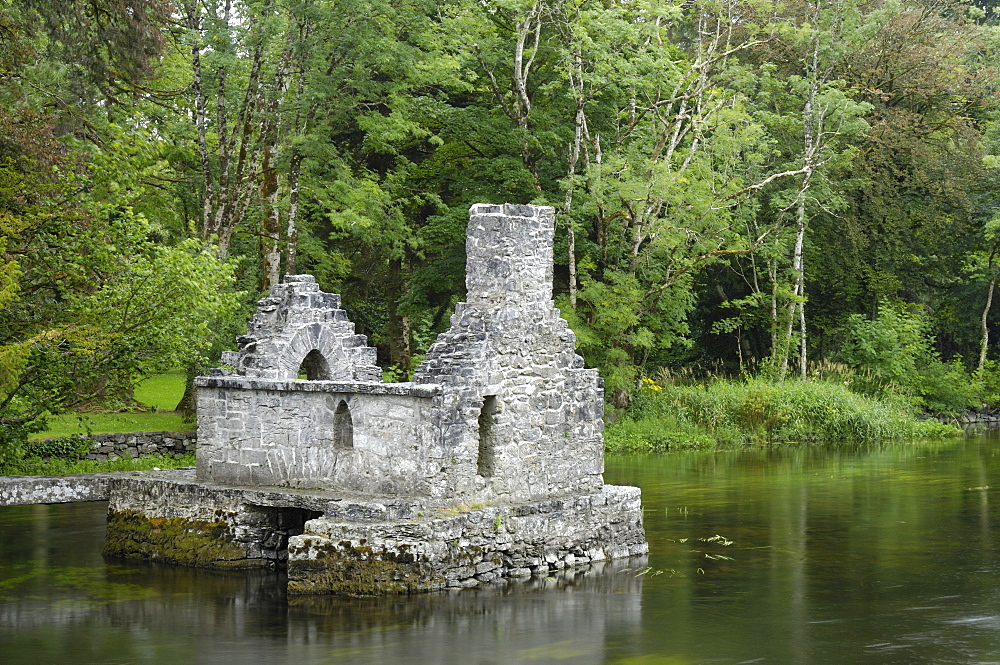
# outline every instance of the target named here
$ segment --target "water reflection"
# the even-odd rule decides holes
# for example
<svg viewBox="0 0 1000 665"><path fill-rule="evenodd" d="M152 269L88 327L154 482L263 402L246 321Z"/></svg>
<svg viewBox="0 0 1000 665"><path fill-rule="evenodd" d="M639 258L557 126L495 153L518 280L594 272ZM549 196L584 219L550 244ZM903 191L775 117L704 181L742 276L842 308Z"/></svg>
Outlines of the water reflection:
<svg viewBox="0 0 1000 665"><path fill-rule="evenodd" d="M1000 583L994 499L1000 489L1000 460L994 440L856 448L809 448L608 459L608 481L643 487L650 559L526 585L496 586L486 590L391 598L285 598L275 574L221 575L181 568L104 562L99 553L104 524L103 503L0 508L0 663L62 663L544 663L780 663L785 664L1000 663Z"/></svg>
<svg viewBox="0 0 1000 665"><path fill-rule="evenodd" d="M498 584L484 590L390 598L284 597L282 581L277 573L220 574L171 566L106 562L100 557L106 503L4 508L0 510L0 662L7 663L300 663L448 663L549 662L604 663L608 644L634 642L640 623L643 558L516 584Z"/></svg>
<svg viewBox="0 0 1000 665"><path fill-rule="evenodd" d="M619 459L617 480L643 486L647 533L653 548L651 563L677 570L669 585L646 583L645 606L663 608L656 620L645 611L642 652L681 652L693 662L866 663L1000 663L1000 582L995 537L997 514L991 503L1000 482L995 441L982 439L968 442L884 446L879 448L799 449L675 456L671 459ZM725 552L731 559L712 560L715 551L698 539L720 534L734 542Z"/></svg>

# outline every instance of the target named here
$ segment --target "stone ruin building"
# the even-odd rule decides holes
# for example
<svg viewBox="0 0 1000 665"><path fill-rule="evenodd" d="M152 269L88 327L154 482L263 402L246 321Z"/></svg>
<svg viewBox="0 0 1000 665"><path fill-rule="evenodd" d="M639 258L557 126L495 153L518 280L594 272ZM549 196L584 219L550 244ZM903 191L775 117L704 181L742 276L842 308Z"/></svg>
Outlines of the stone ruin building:
<svg viewBox="0 0 1000 665"><path fill-rule="evenodd" d="M467 301L458 304L449 329L437 338L410 383L383 383L373 349L354 329L337 295L322 292L309 275L289 276L260 302L246 334L223 360L228 367L196 380L199 421L196 476L133 477L112 481L107 554L225 568L287 565L291 593L387 593L471 586L507 578L548 574L551 569L646 553L639 489L603 485L603 386L596 370L586 369L574 349L575 337L551 301L554 215L549 207L473 205L467 236Z"/></svg>

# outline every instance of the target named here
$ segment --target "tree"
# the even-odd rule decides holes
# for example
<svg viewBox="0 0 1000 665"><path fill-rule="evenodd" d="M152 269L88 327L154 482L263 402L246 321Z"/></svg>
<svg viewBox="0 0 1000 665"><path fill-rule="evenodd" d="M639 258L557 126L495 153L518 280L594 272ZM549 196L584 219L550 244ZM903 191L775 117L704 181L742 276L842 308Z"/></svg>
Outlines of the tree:
<svg viewBox="0 0 1000 665"><path fill-rule="evenodd" d="M96 59L83 75L60 60L71 37L50 24L47 38L28 30L25 22L35 5L26 3L21 14L6 5L0 16L3 38L8 48L0 57L0 69L7 73L0 91L6 103L0 115L0 358L0 459L15 454L27 435L41 426L44 416L87 403L128 399L133 383L146 374L170 368L200 355L212 337L212 322L232 311L236 296L229 292L233 271L197 241L175 241L166 224L151 222L131 204L153 211L145 196L160 184L164 170L147 130L150 123L136 122L137 134L115 123L135 121L134 114L111 112L109 107L139 89L155 54L142 44L159 44L155 34L139 44L116 43L94 49ZM93 22L82 27L100 34L128 34L156 27L147 11L153 3L129 2L136 24L111 26L104 2L85 5L65 4L68 10L84 12ZM106 92L105 104L71 108L51 101L96 94L94 90ZM141 51L129 67L126 60L130 46Z"/></svg>
<svg viewBox="0 0 1000 665"><path fill-rule="evenodd" d="M232 278L231 269L193 239L176 246L162 246L147 239L151 226L128 209L109 206L89 210L72 208L67 202L77 195L78 183L52 185L47 196L27 207L16 205L29 188L37 195L40 180L7 171L2 232L5 304L0 324L0 365L4 370L0 390L0 422L5 430L0 454L16 452L16 445L30 429L39 427L45 413L56 413L87 403L107 404L128 396L137 379L199 359L213 338L212 322L233 312L238 296L226 292Z"/></svg>

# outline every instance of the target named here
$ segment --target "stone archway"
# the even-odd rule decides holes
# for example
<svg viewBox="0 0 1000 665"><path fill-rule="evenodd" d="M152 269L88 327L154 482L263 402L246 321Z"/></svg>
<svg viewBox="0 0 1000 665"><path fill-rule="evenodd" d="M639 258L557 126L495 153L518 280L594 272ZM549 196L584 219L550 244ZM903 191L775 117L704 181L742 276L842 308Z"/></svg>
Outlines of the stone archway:
<svg viewBox="0 0 1000 665"><path fill-rule="evenodd" d="M340 381L351 380L350 368L345 351L338 336L327 327L317 323L313 323L300 328L284 346L277 364L282 378L292 380L298 378L303 371L308 380L327 380Z"/></svg>
<svg viewBox="0 0 1000 665"><path fill-rule="evenodd" d="M297 377L312 381L321 380L330 380L332 376L330 366L325 356L317 349L312 349L303 359L298 370Z"/></svg>

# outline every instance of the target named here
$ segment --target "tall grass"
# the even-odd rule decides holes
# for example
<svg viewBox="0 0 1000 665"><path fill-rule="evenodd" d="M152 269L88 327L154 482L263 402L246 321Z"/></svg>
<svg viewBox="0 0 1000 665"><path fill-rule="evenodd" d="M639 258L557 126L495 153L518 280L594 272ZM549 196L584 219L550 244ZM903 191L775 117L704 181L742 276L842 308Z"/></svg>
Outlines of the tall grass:
<svg viewBox="0 0 1000 665"><path fill-rule="evenodd" d="M647 451L710 446L735 446L755 444L826 442L844 441L867 442L889 439L941 437L960 433L959 429L935 422L919 420L903 405L852 392L841 382L810 380L767 381L762 379L724 380L694 384L690 381L662 382L644 379L642 387L627 412L607 429L604 437L609 451Z"/></svg>
<svg viewBox="0 0 1000 665"><path fill-rule="evenodd" d="M27 458L0 465L0 475L60 476L74 474L119 471L144 471L157 469L195 466L195 452L162 454L156 453L135 458L129 457L120 457L113 460L99 461L82 459L44 458Z"/></svg>

